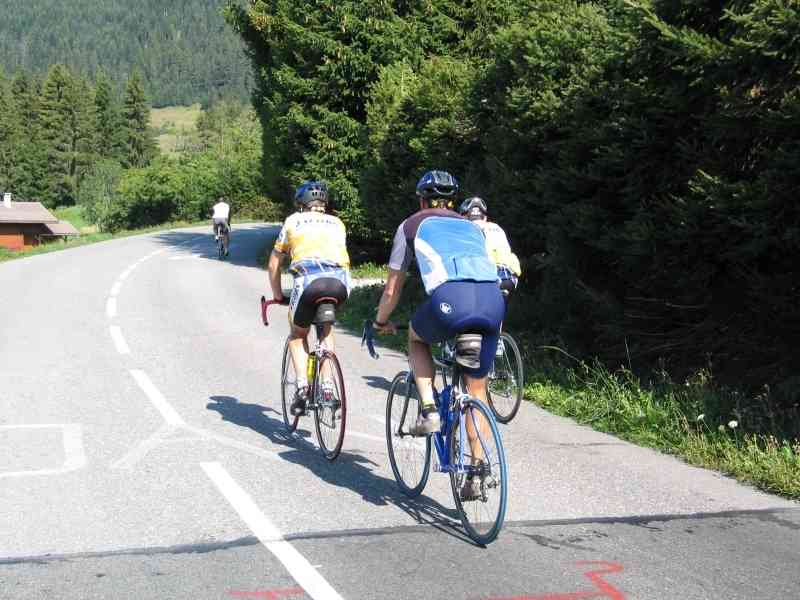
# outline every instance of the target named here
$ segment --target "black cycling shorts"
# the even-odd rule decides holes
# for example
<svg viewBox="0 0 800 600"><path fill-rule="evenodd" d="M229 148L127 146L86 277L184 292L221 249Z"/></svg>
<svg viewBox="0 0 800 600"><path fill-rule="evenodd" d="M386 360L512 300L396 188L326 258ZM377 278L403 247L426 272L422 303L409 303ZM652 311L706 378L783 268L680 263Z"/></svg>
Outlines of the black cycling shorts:
<svg viewBox="0 0 800 600"><path fill-rule="evenodd" d="M293 314L293 323L299 327L304 328L308 328L313 322L315 318L319 301L324 298L332 298L336 300L338 308L344 303L348 295L348 290L344 283L339 279L332 277L321 277L313 281L307 286L303 290Z"/></svg>

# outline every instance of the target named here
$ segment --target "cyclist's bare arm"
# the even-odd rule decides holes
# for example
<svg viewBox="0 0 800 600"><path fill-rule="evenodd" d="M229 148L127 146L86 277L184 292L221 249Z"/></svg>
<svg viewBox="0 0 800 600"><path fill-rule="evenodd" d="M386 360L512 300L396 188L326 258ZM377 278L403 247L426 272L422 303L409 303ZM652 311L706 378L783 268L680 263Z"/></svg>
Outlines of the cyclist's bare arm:
<svg viewBox="0 0 800 600"><path fill-rule="evenodd" d="M399 302L406 277L405 271L397 270L389 268L387 279L382 296L380 300L376 318L376 326L379 330L382 329L377 323L387 323L390 316L397 306Z"/></svg>
<svg viewBox="0 0 800 600"><path fill-rule="evenodd" d="M279 301L283 300L283 295L281 285L281 273L280 266L285 254L273 249L268 262L268 276L274 299Z"/></svg>

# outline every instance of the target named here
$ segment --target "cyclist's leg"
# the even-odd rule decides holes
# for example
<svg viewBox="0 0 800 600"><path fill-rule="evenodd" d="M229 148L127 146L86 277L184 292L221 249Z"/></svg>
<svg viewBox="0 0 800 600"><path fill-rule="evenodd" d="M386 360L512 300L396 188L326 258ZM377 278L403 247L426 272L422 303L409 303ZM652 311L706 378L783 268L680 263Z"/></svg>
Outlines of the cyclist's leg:
<svg viewBox="0 0 800 600"><path fill-rule="evenodd" d="M479 366L475 368L461 367L469 394L487 404L487 377L493 363L499 338L500 329L505 313L505 303L499 288L493 284L481 283L473 283L465 286L461 293L472 309L470 318L463 321L461 327L480 333L482 336ZM474 460L483 459L483 449L480 443L479 434L486 440L491 434L491 429L482 414L476 411L474 415L469 415L466 421L467 432L472 454Z"/></svg>
<svg viewBox="0 0 800 600"><path fill-rule="evenodd" d="M308 388L307 364L309 352L308 335L314 314L314 304L312 294L308 294L308 280L303 277L295 277L293 289L290 301L290 308L288 316L290 325L289 348L297 377L298 396L292 403L292 413L301 412L305 407L305 398Z"/></svg>
<svg viewBox="0 0 800 600"><path fill-rule="evenodd" d="M429 342L428 344L415 330L412 322L409 327L408 340L409 362L414 374L418 391L423 409L435 406L433 391L433 379L435 374L435 370Z"/></svg>

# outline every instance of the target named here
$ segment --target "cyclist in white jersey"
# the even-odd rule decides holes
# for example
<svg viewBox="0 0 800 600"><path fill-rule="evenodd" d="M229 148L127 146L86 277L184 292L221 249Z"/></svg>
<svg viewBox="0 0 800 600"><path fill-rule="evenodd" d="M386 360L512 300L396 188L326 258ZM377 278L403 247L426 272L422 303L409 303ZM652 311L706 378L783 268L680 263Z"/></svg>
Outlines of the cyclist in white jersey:
<svg viewBox="0 0 800 600"><path fill-rule="evenodd" d="M219 239L220 235L226 236L225 243L225 253L228 254L228 249L230 242L230 205L224 201L224 197L220 197L217 202L212 208L213 212L212 218L215 241Z"/></svg>
<svg viewBox="0 0 800 600"><path fill-rule="evenodd" d="M487 215L488 211L485 201L478 196L466 199L459 208L459 213L463 216L480 226L486 237L489 254L497 268L497 273L500 280L500 287L506 297L515 290L522 272L519 259L512 250L505 232L499 224L488 221Z"/></svg>

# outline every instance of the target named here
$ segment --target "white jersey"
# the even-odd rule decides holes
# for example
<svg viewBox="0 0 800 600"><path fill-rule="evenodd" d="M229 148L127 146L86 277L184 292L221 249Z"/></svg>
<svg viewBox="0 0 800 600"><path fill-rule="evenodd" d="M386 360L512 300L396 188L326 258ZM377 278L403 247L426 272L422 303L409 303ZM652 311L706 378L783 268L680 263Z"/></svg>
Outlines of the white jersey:
<svg viewBox="0 0 800 600"><path fill-rule="evenodd" d="M214 213L213 214L213 219L223 219L228 220L230 212L230 206L224 202L220 202L215 204L213 208Z"/></svg>

